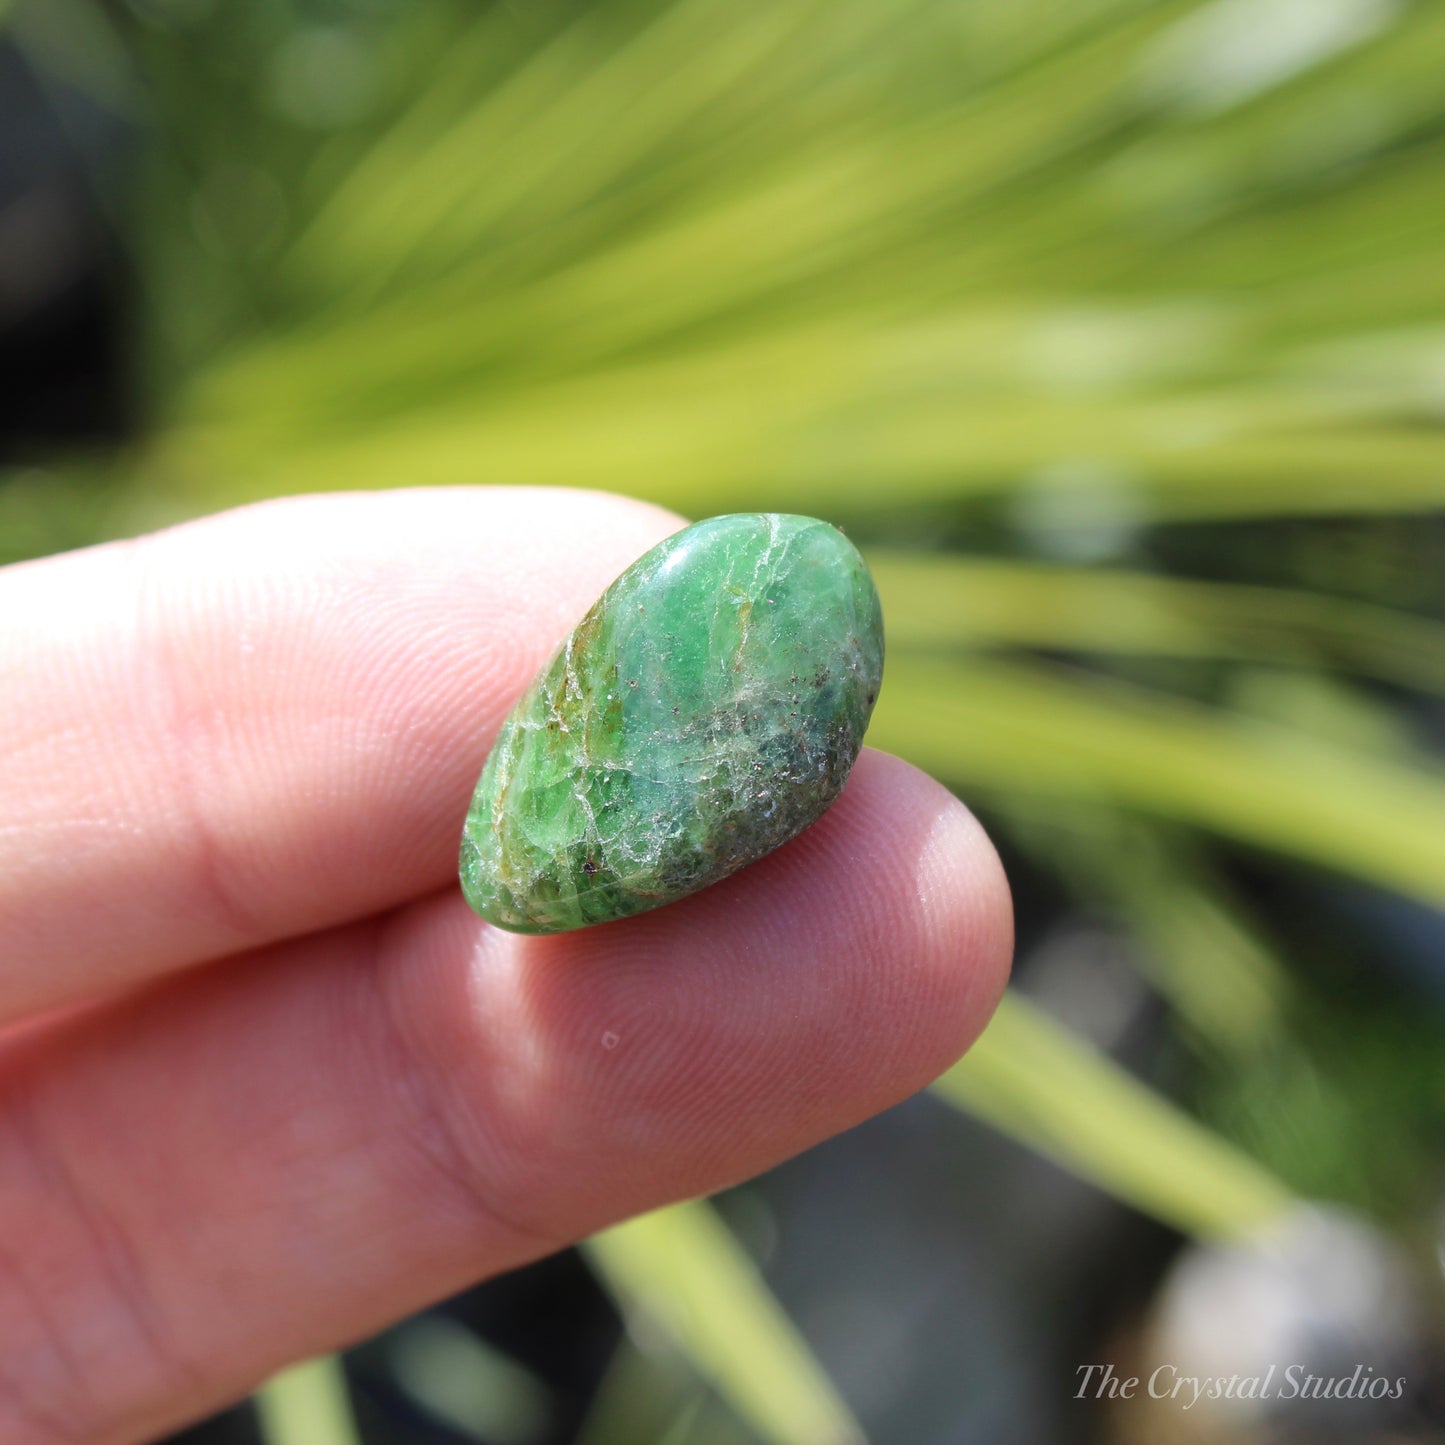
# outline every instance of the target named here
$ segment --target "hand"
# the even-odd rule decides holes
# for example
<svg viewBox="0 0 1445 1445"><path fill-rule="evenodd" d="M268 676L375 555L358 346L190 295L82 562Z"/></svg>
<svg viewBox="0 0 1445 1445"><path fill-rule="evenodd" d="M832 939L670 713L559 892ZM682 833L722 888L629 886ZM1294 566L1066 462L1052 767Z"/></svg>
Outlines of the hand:
<svg viewBox="0 0 1445 1445"><path fill-rule="evenodd" d="M427 1302L647 1208L735 1183L909 1095L950 1065L982 1028L1007 976L1012 918L1001 866L975 821L943 788L900 761L866 751L837 805L801 838L718 886L652 914L574 934L530 939L494 930L468 911L455 884L460 824L490 742L509 706L557 641L623 566L680 524L659 510L594 493L458 490L287 500L0 573L0 961L0 1438L12 1445L140 1441L238 1396L285 1362L352 1341Z"/></svg>

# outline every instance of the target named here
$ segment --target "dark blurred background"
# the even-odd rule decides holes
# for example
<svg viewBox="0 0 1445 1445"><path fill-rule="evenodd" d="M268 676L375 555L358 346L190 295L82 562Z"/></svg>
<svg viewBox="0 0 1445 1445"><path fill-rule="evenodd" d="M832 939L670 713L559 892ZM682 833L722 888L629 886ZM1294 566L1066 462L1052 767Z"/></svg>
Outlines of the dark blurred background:
<svg viewBox="0 0 1445 1445"><path fill-rule="evenodd" d="M453 1300L176 1438L195 1444L763 1445L1132 1442L1444 1441L1445 1080L1439 1062L1445 991L1445 521L1445 7L1431 0L960 0L464 4L443 0L22 0L0 8L0 560L39 556L287 490L497 481L608 486L700 515L752 506L814 512L844 523L875 565L889 623L890 673L871 740L933 770L981 813L1005 856L1020 920L1016 983L995 1027L935 1089L723 1198L654 1217ZM1078 1397L1088 1363L1128 1374L1377 1376L1407 1381L1400 1398L1156 1403Z"/></svg>

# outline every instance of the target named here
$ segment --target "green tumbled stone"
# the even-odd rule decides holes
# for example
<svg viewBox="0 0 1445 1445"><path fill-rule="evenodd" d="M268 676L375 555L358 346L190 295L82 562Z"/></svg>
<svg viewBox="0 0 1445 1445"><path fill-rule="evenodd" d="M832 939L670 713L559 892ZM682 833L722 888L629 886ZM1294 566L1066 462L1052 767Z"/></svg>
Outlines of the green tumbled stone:
<svg viewBox="0 0 1445 1445"><path fill-rule="evenodd" d="M755 513L716 517L685 529L654 548L612 583L517 702L486 761L465 825L459 874L467 901L487 920L514 931L552 934L635 914L704 888L775 849L819 818L838 794L857 755L879 689L884 651L878 595L862 558L836 527L807 517Z"/></svg>

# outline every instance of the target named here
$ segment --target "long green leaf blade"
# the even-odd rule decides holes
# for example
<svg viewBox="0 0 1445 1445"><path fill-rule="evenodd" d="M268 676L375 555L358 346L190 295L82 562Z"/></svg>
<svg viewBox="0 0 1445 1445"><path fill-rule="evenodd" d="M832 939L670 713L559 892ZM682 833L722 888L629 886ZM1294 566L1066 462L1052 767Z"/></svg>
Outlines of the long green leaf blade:
<svg viewBox="0 0 1445 1445"><path fill-rule="evenodd" d="M1188 581L1111 569L1077 569L1039 564L871 549L866 553L885 605L890 645L909 647L1026 647L1335 666L1424 691L1445 694L1445 626L1415 615L1368 604L1282 588Z"/></svg>
<svg viewBox="0 0 1445 1445"><path fill-rule="evenodd" d="M266 1445L362 1445L352 1412L345 1377L338 1356L324 1356L292 1366L275 1376L256 1393L255 1401Z"/></svg>
<svg viewBox="0 0 1445 1445"><path fill-rule="evenodd" d="M770 1445L857 1445L863 1432L736 1240L705 1201L675 1205L624 1223L594 1237L583 1247L604 1281L625 1307L639 1309L670 1330L697 1368Z"/></svg>
<svg viewBox="0 0 1445 1445"><path fill-rule="evenodd" d="M1340 748L1287 728L1138 690L1072 681L1039 668L996 662L954 663L907 657L893 658L869 739L954 783L1027 795L1099 800L1190 823L1345 873L1438 906L1445 905L1445 780L1431 768L1387 761Z"/></svg>
<svg viewBox="0 0 1445 1445"><path fill-rule="evenodd" d="M1262 1168L1010 991L968 1055L932 1086L942 1098L1033 1147L1149 1215L1187 1233L1221 1237L1243 1234L1289 1206L1292 1196Z"/></svg>

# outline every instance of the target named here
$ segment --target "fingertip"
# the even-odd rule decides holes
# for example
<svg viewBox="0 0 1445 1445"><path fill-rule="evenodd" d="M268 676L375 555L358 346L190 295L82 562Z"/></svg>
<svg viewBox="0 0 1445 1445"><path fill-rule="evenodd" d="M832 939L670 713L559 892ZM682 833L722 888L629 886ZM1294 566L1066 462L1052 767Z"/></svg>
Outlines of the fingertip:
<svg viewBox="0 0 1445 1445"><path fill-rule="evenodd" d="M784 861L833 882L816 893L813 906L823 927L835 928L876 960L868 979L881 1003L892 1009L901 1040L898 1065L901 1093L919 1088L957 1061L986 1025L1008 981L1013 951L1012 897L1002 863L988 834L966 805L928 774L894 755L864 748L838 804L784 853Z"/></svg>
<svg viewBox="0 0 1445 1445"><path fill-rule="evenodd" d="M957 998L962 1040L955 1057L982 1031L1003 993L1011 971L1014 942L1012 893L1001 860L989 835L970 809L937 781L901 759L883 753L869 753L868 765L877 770L886 786L897 790L900 805L932 820L921 831L910 896L900 889L900 907L912 906L927 956L943 976L943 987Z"/></svg>

